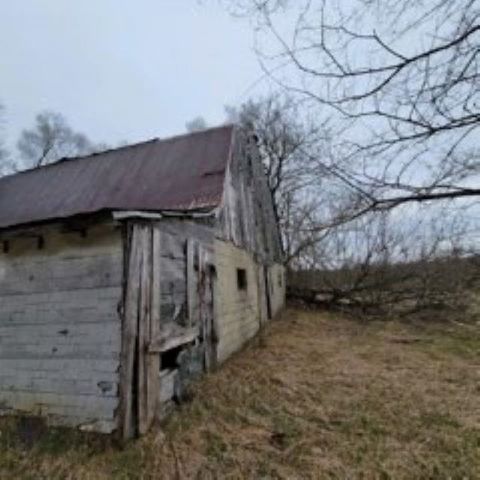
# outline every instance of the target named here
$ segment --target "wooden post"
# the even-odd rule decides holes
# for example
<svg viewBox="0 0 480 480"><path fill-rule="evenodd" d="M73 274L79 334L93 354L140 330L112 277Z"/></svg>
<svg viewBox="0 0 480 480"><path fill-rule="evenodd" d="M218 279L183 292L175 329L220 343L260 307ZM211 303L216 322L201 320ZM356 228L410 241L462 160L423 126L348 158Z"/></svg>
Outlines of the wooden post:
<svg viewBox="0 0 480 480"><path fill-rule="evenodd" d="M140 279L141 243L139 240L139 232L136 225L126 224L126 229L125 282L124 286L125 290L124 297L125 306L123 318L121 363L120 382L121 394L119 416L119 422L123 440L133 437L135 433L135 427L133 421L133 386L135 355L135 349L137 341L139 288Z"/></svg>
<svg viewBox="0 0 480 480"><path fill-rule="evenodd" d="M161 233L158 225L152 224L152 251L151 260L152 272L151 290L150 325L149 344L151 344L152 340L157 338L160 332L161 318L161 272L160 268L161 250ZM148 354L148 388L148 423L151 424L155 417L158 406L160 384L159 377L161 362L160 353Z"/></svg>
<svg viewBox="0 0 480 480"><path fill-rule="evenodd" d="M195 317L195 309L197 300L196 295L196 277L195 273L194 264L195 244L192 239L187 239L187 250L186 254L187 262L186 268L187 282L187 295L188 317L188 325L191 326L195 323L194 315Z"/></svg>
<svg viewBox="0 0 480 480"><path fill-rule="evenodd" d="M140 242L142 251L141 260L141 268L140 289L138 315L138 333L137 366L138 370L137 379L137 399L138 421L138 434L144 434L148 429L148 384L147 380L148 370L147 352L148 338L150 323L150 313L151 247L151 241L150 228L145 225L138 226L141 232Z"/></svg>

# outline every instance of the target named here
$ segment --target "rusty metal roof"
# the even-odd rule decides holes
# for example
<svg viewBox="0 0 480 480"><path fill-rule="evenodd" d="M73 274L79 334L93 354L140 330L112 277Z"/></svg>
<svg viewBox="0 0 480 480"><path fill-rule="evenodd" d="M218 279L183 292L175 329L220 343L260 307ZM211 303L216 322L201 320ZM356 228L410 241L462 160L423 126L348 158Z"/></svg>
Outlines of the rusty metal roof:
<svg viewBox="0 0 480 480"><path fill-rule="evenodd" d="M194 211L209 209L218 205L222 197L225 172L233 139L233 126L224 126L161 140L157 139L87 156L61 160L53 164L0 178L0 228L69 217L81 214L89 214L107 210Z"/></svg>

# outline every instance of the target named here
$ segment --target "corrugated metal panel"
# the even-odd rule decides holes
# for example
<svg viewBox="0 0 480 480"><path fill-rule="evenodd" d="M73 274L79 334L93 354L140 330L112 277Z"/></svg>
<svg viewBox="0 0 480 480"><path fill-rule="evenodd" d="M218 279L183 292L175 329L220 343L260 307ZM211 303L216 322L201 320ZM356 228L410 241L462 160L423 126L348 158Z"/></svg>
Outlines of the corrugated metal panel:
<svg viewBox="0 0 480 480"><path fill-rule="evenodd" d="M63 160L51 165L9 176L0 179L0 228L108 210L175 210L188 211L215 207L221 202L224 178L233 137L233 126L225 126L163 140L154 140L89 156Z"/></svg>

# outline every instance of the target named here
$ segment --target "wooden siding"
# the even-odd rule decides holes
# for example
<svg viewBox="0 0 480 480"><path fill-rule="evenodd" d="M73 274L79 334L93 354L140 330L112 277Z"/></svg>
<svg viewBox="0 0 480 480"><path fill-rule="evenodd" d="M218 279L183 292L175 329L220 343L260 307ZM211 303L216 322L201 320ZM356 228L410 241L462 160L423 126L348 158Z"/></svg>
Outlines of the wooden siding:
<svg viewBox="0 0 480 480"><path fill-rule="evenodd" d="M160 286L161 296L162 320L163 324L174 322L184 326L191 324L198 314L195 298L197 293L197 286L195 282L187 285L187 276L193 277L193 258L191 257L198 246L208 250L212 248L214 237L214 230L208 226L188 220L168 220L156 222L161 235L160 263L161 279ZM190 262L187 261L190 256Z"/></svg>
<svg viewBox="0 0 480 480"><path fill-rule="evenodd" d="M216 303L216 312L219 334L218 355L220 362L237 350L250 338L254 336L262 324L267 320L269 313L274 316L281 310L285 303L285 286L283 260L278 224L275 217L271 194L256 144L238 129L234 147L226 175L223 202L218 214L218 224L219 236L224 242L217 241L215 245L215 260L218 270L218 285ZM247 268L249 283L248 292L238 291L236 283L236 268ZM267 284L269 291L269 301L267 302Z"/></svg>
<svg viewBox="0 0 480 480"><path fill-rule="evenodd" d="M111 226L92 226L83 237L77 232L61 232L59 228L50 227L39 230L43 244L40 249L38 238L31 237L10 239L8 252L0 253L0 410L4 413L22 412L47 416L51 424L80 425L96 430L111 431L116 427L115 412L118 402L118 377L121 336L121 324L118 311L122 290L123 253L120 233Z"/></svg>
<svg viewBox="0 0 480 480"><path fill-rule="evenodd" d="M161 269L162 323L175 322L181 325L187 325L189 316L196 318L198 313L189 313L189 307L186 276L188 270L186 262L186 242L196 243L205 251L211 252L210 259L216 270L216 279L214 289L215 335L218 342L216 346L218 362L222 362L258 332L261 323L266 322L267 314L264 269L262 264L256 262L254 254L229 242L213 238L213 231L206 226L189 221L160 221L159 226L162 232ZM271 285L272 313L276 314L284 305L285 284L282 277L283 287L279 287L278 279L284 268L281 264L271 264L267 269ZM246 291L239 291L237 284L237 268L246 269L248 286ZM193 292L197 295L196 287Z"/></svg>
<svg viewBox="0 0 480 480"><path fill-rule="evenodd" d="M286 288L286 284L285 267L280 264L273 264L267 268L269 278L270 298L272 311L272 315L275 316L281 311L285 304Z"/></svg>
<svg viewBox="0 0 480 480"><path fill-rule="evenodd" d="M217 285L215 299L215 318L218 341L217 349L218 361L222 362L241 347L246 341L254 336L260 328L261 314L258 291L258 267L249 253L236 247L230 243L216 240L215 247L215 263L217 271ZM237 283L237 268L245 269L247 276L247 290L239 290Z"/></svg>
<svg viewBox="0 0 480 480"><path fill-rule="evenodd" d="M208 269L208 253L214 237L214 228L187 220L159 220L129 219L125 225L127 241L125 247L128 267L126 271L125 306L121 378L121 400L119 412L122 436L126 438L145 433L153 421L154 414L163 419L174 398L178 400L183 394L185 387L203 368L207 350L205 331L202 324L205 304L200 300L201 290L200 280Z"/></svg>
<svg viewBox="0 0 480 480"><path fill-rule="evenodd" d="M253 141L245 138L241 131L237 131L235 143L225 180L223 204L219 212L219 227L222 238L233 243L238 247L243 248L256 255L260 263L266 264L281 263L282 255L279 231L274 212L271 193L269 189L263 166L260 159L257 148Z"/></svg>

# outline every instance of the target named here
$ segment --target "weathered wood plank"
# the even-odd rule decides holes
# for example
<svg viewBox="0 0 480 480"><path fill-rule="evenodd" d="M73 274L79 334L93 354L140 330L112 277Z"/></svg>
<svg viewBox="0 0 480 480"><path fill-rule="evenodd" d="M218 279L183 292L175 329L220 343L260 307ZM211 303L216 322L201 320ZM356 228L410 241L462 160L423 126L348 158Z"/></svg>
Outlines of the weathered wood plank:
<svg viewBox="0 0 480 480"><path fill-rule="evenodd" d="M147 381L148 367L146 356L146 350L148 343L148 336L151 316L150 315L151 302L150 298L151 288L151 232L149 228L143 225L139 225L135 227L140 229L141 235L140 241L142 250L140 280L139 286L138 333L137 364L137 406L138 428L139 434L144 434L148 429L148 385Z"/></svg>
<svg viewBox="0 0 480 480"><path fill-rule="evenodd" d="M0 384L5 384L2 382L8 382L17 379L22 382L27 382L33 380L49 380L61 382L65 381L66 383L73 382L89 382L95 384L104 381L118 383L119 376L118 372L97 372L89 370L77 370L73 371L65 370L57 371L53 377L50 371L42 370L30 370L5 371L0 377Z"/></svg>
<svg viewBox="0 0 480 480"><path fill-rule="evenodd" d="M23 391L58 394L77 395L90 395L104 397L117 397L118 393L118 386L116 381L101 379L97 381L91 379L87 380L79 380L60 378L30 378L25 375L22 376L0 377L0 390L25 392Z"/></svg>
<svg viewBox="0 0 480 480"><path fill-rule="evenodd" d="M212 245L215 237L215 229L208 225L198 220L194 221L189 219L177 219L171 218L166 221L156 223L163 233L172 235L177 241L184 242L189 238L195 238L199 241L205 244L210 243Z"/></svg>
<svg viewBox="0 0 480 480"><path fill-rule="evenodd" d="M131 438L134 434L133 415L133 392L132 392L134 373L135 349L138 331L138 313L139 291L138 286L140 282L142 253L141 246L141 236L137 227L128 223L127 225L129 238L127 247L128 265L128 269L126 273L125 298L125 307L122 331L122 343L120 393L121 391L119 419L122 437L125 439Z"/></svg>
<svg viewBox="0 0 480 480"><path fill-rule="evenodd" d="M1 359L0 363L1 375L8 375L20 371L28 372L29 371L40 371L49 372L54 376L62 372L68 371L74 379L77 372L104 372L106 373L118 371L118 360L113 359L109 360L95 359L54 359Z"/></svg>
<svg viewBox="0 0 480 480"><path fill-rule="evenodd" d="M165 235L162 235L158 225L152 225L153 230L152 239L152 267L151 290L151 305L150 330L147 344L151 343L152 339L157 337L162 327L161 320L161 281L163 273L161 270L160 259L162 252L166 251ZM160 355L147 355L148 381L148 423L151 424L155 417L159 394L159 384L158 373L160 369Z"/></svg>
<svg viewBox="0 0 480 480"><path fill-rule="evenodd" d="M94 322L86 322L75 325L65 325L64 323L50 324L22 327L12 324L6 326L0 325L0 343L7 342L9 337L21 341L31 341L33 334L39 343L42 337L52 338L61 340L63 339L68 341L77 337L81 338L82 342L96 341L101 338L104 338L106 343L110 342L113 343L120 339L120 333L119 322L103 322L98 320Z"/></svg>
<svg viewBox="0 0 480 480"><path fill-rule="evenodd" d="M159 402L162 403L171 400L174 396L175 386L175 382L178 375L178 370L177 369L173 370L164 370L156 374L159 378L159 392L160 390L159 398Z"/></svg>
<svg viewBox="0 0 480 480"><path fill-rule="evenodd" d="M118 322L117 299L105 299L102 301L98 301L96 305L88 305L79 306L73 305L60 307L55 305L41 307L34 305L13 306L7 307L2 304L0 307L0 326L16 325L18 327L35 327L39 325L50 325L60 324L65 325L85 323L112 322Z"/></svg>
<svg viewBox="0 0 480 480"><path fill-rule="evenodd" d="M172 322L172 323L165 324L158 337L153 337L149 346L148 351L151 353L159 353L164 352L193 341L199 336L199 330L198 326L188 328L184 328Z"/></svg>
<svg viewBox="0 0 480 480"><path fill-rule="evenodd" d="M34 305L40 307L42 306L46 308L53 305L57 308L63 308L88 306L95 305L95 302L101 302L105 300L114 300L118 301L121 297L121 286L115 286L106 288L76 289L65 291L59 291L43 293L22 294L14 295L2 295L1 302L2 309L6 308L21 307L27 305Z"/></svg>
<svg viewBox="0 0 480 480"><path fill-rule="evenodd" d="M167 296L173 293L186 293L187 289L185 275L185 268L183 268L183 278L179 279L172 280L169 276L165 277L169 280L164 280L160 282L160 294L163 296ZM178 269L176 273L180 276L180 270ZM166 271L162 269L160 264L159 271ZM182 266L185 267L185 265Z"/></svg>
<svg viewBox="0 0 480 480"><path fill-rule="evenodd" d="M33 236L29 237L20 237L10 238L10 248L7 254L0 252L0 261L4 258L8 258L8 262L17 261L21 264L26 256L38 258L44 258L48 256L56 258L65 257L64 258L102 254L110 254L114 251L121 255L122 246L120 233L113 225L100 224L87 229L87 236L82 236L77 232L62 232L59 226L45 226L37 228L35 235L41 235L44 240L43 248L38 250L37 237ZM4 235L2 232L2 239Z"/></svg>
<svg viewBox="0 0 480 480"><path fill-rule="evenodd" d="M0 281L0 296L9 295L28 294L70 290L121 286L122 266L117 254L109 255L72 258L51 259L47 258L40 261L25 261L21 264L13 264L6 261L3 266L3 274L8 281Z"/></svg>
<svg viewBox="0 0 480 480"><path fill-rule="evenodd" d="M68 409L72 412L82 412L82 415L88 416L94 418L113 418L114 411L118 403L118 397L102 397L95 395L61 394L24 391L10 391L0 390L0 394L1 402L8 405L12 405L16 411L24 411L34 414L38 412L42 414L50 412L60 414Z"/></svg>
<svg viewBox="0 0 480 480"><path fill-rule="evenodd" d="M161 276L165 281L172 282L176 282L185 281L186 263L185 258L181 259L175 258L176 259L161 257L160 262L160 270L165 274Z"/></svg>
<svg viewBox="0 0 480 480"><path fill-rule="evenodd" d="M174 235L166 233L162 233L162 247L160 252L160 256L166 258L174 259L185 260L185 256L186 242ZM156 235L160 235L160 227L156 224L154 228L159 233Z"/></svg>
<svg viewBox="0 0 480 480"><path fill-rule="evenodd" d="M77 343L68 345L62 345L55 343L54 345L38 344L22 344L16 343L0 345L0 361L8 359L71 359L93 358L101 360L119 359L120 351L119 342L113 343L103 343L81 344Z"/></svg>
<svg viewBox="0 0 480 480"><path fill-rule="evenodd" d="M181 324L185 323L186 315L187 317L186 306L186 298L184 295L181 300L177 298L174 303L161 303L161 317L163 320L163 322L176 322Z"/></svg>
<svg viewBox="0 0 480 480"><path fill-rule="evenodd" d="M196 278L196 274L194 266L194 262L195 250L196 245L193 239L188 239L187 244L187 266L186 271L187 293L187 299L188 323L191 327L195 322L195 312L197 300L196 289L197 285Z"/></svg>

